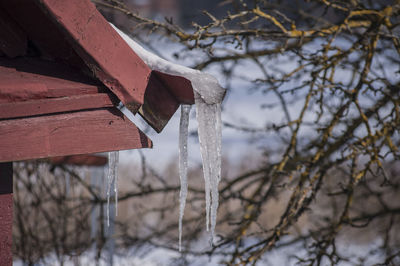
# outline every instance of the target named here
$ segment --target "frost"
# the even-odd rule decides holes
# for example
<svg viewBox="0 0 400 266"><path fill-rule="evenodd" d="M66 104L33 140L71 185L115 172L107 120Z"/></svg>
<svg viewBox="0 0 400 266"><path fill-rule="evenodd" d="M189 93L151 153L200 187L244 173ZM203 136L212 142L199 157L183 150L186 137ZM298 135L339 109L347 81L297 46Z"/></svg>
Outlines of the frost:
<svg viewBox="0 0 400 266"><path fill-rule="evenodd" d="M172 75L182 76L191 81L192 87L194 89L197 119L199 125L198 130L203 166L203 171L205 183L206 201L206 226L207 230L211 230L211 243L214 238L218 205L218 186L221 176L221 103L225 94L225 90L219 84L217 79L212 75L193 69L172 63L153 54L142 47L133 40L127 35L111 24L114 28L139 57L152 69ZM184 158L182 153L180 161L180 174L182 186L180 196L180 215L179 219L180 235L179 239L181 244L181 225L185 203L181 203L186 197L187 192L186 167L181 160ZM182 143L187 143L187 140L183 141L180 139L181 150L184 150ZM181 115L186 115L184 111Z"/></svg>
<svg viewBox="0 0 400 266"><path fill-rule="evenodd" d="M119 157L119 153L118 151L108 152L108 159L109 167L107 179L107 226L110 226L110 197L111 187L112 183L114 183L114 187L115 207L115 216L119 215L118 214L117 208L118 210L118 173L117 173Z"/></svg>
<svg viewBox="0 0 400 266"><path fill-rule="evenodd" d="M191 109L191 105L182 105L181 108L180 131L179 138L179 171L181 187L180 192L180 198L179 221L179 251L181 251L182 235L182 223L186 201L188 188L187 174L188 166L188 146L187 144L188 140L188 136L189 114Z"/></svg>

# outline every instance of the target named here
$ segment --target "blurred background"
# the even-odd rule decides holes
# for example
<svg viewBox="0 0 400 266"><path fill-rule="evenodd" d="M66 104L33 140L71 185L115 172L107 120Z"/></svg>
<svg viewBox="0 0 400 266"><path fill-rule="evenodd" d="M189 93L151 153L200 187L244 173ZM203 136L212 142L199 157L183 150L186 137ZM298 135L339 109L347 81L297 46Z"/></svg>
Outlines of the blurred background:
<svg viewBox="0 0 400 266"><path fill-rule="evenodd" d="M185 211L183 231L183 252L178 252L179 181L178 162L179 110L162 133L158 134L123 108L126 115L154 141L153 149L120 151L118 216L114 217L115 209L113 194L110 207L111 224L107 226L107 207L106 188L107 166L76 166L43 160L15 163L14 168L14 257L16 265L400 265L400 67L400 2L393 0L372 1L364 0L341 1L313 0L304 1L258 0L191 1L187 0L95 0L95 4L107 20L126 32L147 49L168 60L213 74L228 91L223 104L223 154L216 242L210 245L205 226L204 184L194 107L190 115L189 158L189 193Z"/></svg>

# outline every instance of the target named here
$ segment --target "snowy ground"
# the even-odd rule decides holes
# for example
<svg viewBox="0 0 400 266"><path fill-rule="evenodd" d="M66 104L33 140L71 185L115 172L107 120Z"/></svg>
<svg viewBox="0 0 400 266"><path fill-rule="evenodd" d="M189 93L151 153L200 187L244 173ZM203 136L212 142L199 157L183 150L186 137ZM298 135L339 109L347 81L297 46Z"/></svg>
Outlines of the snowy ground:
<svg viewBox="0 0 400 266"><path fill-rule="evenodd" d="M224 258L221 256L213 256L211 259L206 256L201 257L183 256L177 252L172 251L161 248L158 248L146 253L129 250L122 253L115 254L113 258L113 265L118 266L175 266L179 265L202 266L212 266L223 265L220 263ZM306 254L304 250L299 247L291 246L292 247L275 250L268 253L259 261L258 266L296 266L296 261L292 256L301 256ZM342 256L348 258L349 262L343 262L338 264L338 266L348 266L360 263L358 259L361 256L365 257L367 250L376 249L382 242L376 241L367 245L351 245L345 242L337 245L339 251ZM94 258L95 252L88 252L77 258L66 258L64 262L64 266L71 266L84 265L90 266L95 265ZM370 253L363 265L373 265L381 262L379 253ZM49 256L45 261L36 264L33 266L61 265L54 256ZM107 258L103 258L98 266L110 266ZM14 261L14 266L27 266L19 261ZM330 265L327 261L325 265Z"/></svg>

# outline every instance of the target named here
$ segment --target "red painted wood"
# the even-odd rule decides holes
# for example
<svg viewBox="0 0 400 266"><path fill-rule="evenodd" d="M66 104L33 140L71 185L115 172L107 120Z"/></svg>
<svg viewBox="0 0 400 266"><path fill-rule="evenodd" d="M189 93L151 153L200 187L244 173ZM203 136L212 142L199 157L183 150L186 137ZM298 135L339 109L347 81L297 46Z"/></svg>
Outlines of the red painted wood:
<svg viewBox="0 0 400 266"><path fill-rule="evenodd" d="M63 64L42 60L26 58L10 59L0 58L0 103L37 99L63 97L75 95L89 94L93 94L107 90L102 84L81 74L75 69L69 67Z"/></svg>
<svg viewBox="0 0 400 266"><path fill-rule="evenodd" d="M194 104L194 96L191 82L184 77L171 75L157 71L153 71L150 77L148 85L146 89L145 97L145 101L138 113L151 125L151 127L160 133L176 111L180 104Z"/></svg>
<svg viewBox="0 0 400 266"><path fill-rule="evenodd" d="M174 114L181 103L182 104L194 104L194 94L190 81L183 77L171 75L157 71L153 71L150 77L148 85L146 89L145 97L145 101L139 111L139 113L156 132L160 133Z"/></svg>
<svg viewBox="0 0 400 266"><path fill-rule="evenodd" d="M62 156L49 158L49 161L53 164L60 165L58 164L63 164L81 166L103 166L107 164L108 160L105 156L95 155L74 155L70 156Z"/></svg>
<svg viewBox="0 0 400 266"><path fill-rule="evenodd" d="M75 111L93 109L108 107L112 107L118 103L113 94L99 93L97 94L81 95L58 98L34 100L29 101L15 102L0 103L0 119L11 118L24 117L47 114Z"/></svg>
<svg viewBox="0 0 400 266"><path fill-rule="evenodd" d="M190 81L185 78L180 76L170 75L162 72L156 71L154 71L155 74L162 83L167 87L171 94L173 94L178 101L182 104L194 104L194 95L192 86Z"/></svg>
<svg viewBox="0 0 400 266"><path fill-rule="evenodd" d="M0 266L8 266L12 265L12 235L13 213L13 205L12 182L12 176L13 174L11 161L6 163L0 163Z"/></svg>
<svg viewBox="0 0 400 266"><path fill-rule="evenodd" d="M168 90L160 81L153 73L146 90L145 101L138 113L145 119L147 123L151 125L158 133L161 132L172 116L176 111L179 106L179 102L175 98Z"/></svg>
<svg viewBox="0 0 400 266"><path fill-rule="evenodd" d="M144 102L144 95L148 80L151 70L130 48L97 10L94 4L89 0L35 0L35 2L48 12L56 24L66 32L65 37L74 49L86 63L96 76L109 88L114 92L117 96L131 111L136 112L141 104Z"/></svg>
<svg viewBox="0 0 400 266"><path fill-rule="evenodd" d="M116 150L121 150L143 148L148 148L152 147L152 141L143 133L116 108L110 109L98 109L71 113L51 115L27 118L4 120L0 120L0 162L9 161L13 161L79 154L94 153Z"/></svg>
<svg viewBox="0 0 400 266"><path fill-rule="evenodd" d="M159 132L161 131L178 107L176 103L194 104L193 91L190 82L184 78L150 70L144 63L131 49L100 14L89 0L71 0L67 1L59 0L0 0L0 5L18 21L32 43L38 47L42 56L54 58L68 63L79 68L81 72L86 72L88 67L100 81L113 91L116 96L133 112L137 111L141 104L145 103L142 114L149 123ZM61 93L55 96L49 94L62 91L63 86L58 86L60 81L53 82L49 80L26 83L24 79L20 80L9 78L0 77L4 81L0 88L0 102L36 99L46 97L60 97ZM60 89L49 92L48 87L56 87ZM155 89L155 84L160 87Z"/></svg>
<svg viewBox="0 0 400 266"><path fill-rule="evenodd" d="M0 8L0 49L6 56L11 57L22 56L26 54L27 50L27 37L23 31L16 23L4 10Z"/></svg>

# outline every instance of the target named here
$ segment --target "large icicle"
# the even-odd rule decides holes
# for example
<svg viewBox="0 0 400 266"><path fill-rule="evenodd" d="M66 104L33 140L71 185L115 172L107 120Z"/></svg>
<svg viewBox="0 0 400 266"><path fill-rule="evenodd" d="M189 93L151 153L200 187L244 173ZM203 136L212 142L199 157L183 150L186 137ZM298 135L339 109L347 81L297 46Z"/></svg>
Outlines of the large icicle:
<svg viewBox="0 0 400 266"><path fill-rule="evenodd" d="M108 152L108 167L109 165L107 180L107 226L110 226L110 212L109 214L110 206L110 198L111 186L114 181L114 185L115 209L115 216L117 216L118 202L118 175L117 171L119 158L119 153L118 151Z"/></svg>
<svg viewBox="0 0 400 266"><path fill-rule="evenodd" d="M181 188L180 189L180 198L179 221L179 251L181 251L182 235L182 223L186 202L188 187L187 173L188 169L188 133L189 117L191 106L189 105L182 105L181 108L180 131L179 138L179 171Z"/></svg>
<svg viewBox="0 0 400 266"><path fill-rule="evenodd" d="M206 196L206 226L209 231L211 223L211 240L213 240L215 231L218 202L218 186L221 176L221 103L225 94L225 90L219 84L216 78L209 74L193 69L172 63L153 54L146 50L125 34L113 25L114 28L134 51L151 69L173 75L182 76L190 80L195 93L196 113L199 126L198 131L202 157Z"/></svg>
<svg viewBox="0 0 400 266"><path fill-rule="evenodd" d="M221 142L220 138L221 134L220 117L221 112L219 103L213 104L207 104L196 92L196 106L198 126L198 130L201 153L203 164L203 170L205 182L206 202L206 226L208 231L211 223L211 242L213 242L215 231L219 195L218 190L218 186L221 174Z"/></svg>

